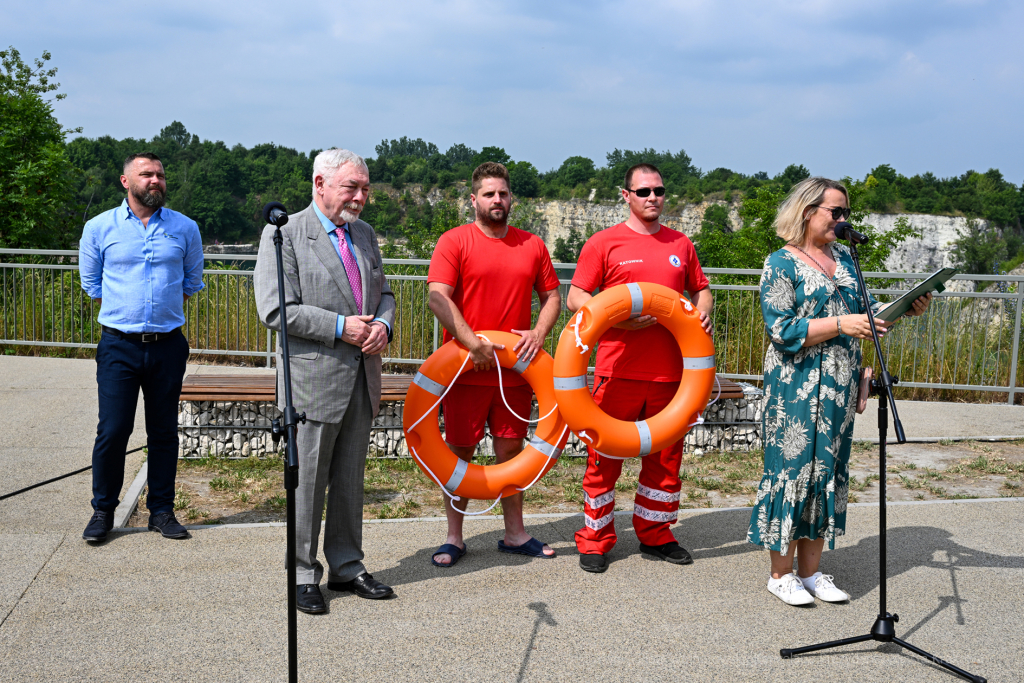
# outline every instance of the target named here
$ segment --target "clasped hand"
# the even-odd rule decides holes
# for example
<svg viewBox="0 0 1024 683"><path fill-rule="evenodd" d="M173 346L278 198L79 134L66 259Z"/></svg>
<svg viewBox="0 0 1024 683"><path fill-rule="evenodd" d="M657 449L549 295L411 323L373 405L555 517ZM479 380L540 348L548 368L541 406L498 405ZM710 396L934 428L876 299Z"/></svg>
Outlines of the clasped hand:
<svg viewBox="0 0 1024 683"><path fill-rule="evenodd" d="M359 315L357 316L346 316L342 337L342 341L354 345L360 346L363 353L370 355L376 355L383 351L388 342L386 325L379 321L373 322L374 315Z"/></svg>
<svg viewBox="0 0 1024 683"><path fill-rule="evenodd" d="M519 360L525 360L530 363L543 348L544 339L537 330L520 330L512 329L512 333L520 335L520 340L514 345L512 350ZM477 340L470 350L470 358L474 366L474 371L485 371L495 367L495 350L505 349L504 345L494 343L477 336Z"/></svg>
<svg viewBox="0 0 1024 683"><path fill-rule="evenodd" d="M650 315L641 315L635 318L632 318L616 324L612 327L633 331L642 329L657 324L657 317ZM710 335L713 330L711 317L703 311L699 311L701 325L705 332Z"/></svg>

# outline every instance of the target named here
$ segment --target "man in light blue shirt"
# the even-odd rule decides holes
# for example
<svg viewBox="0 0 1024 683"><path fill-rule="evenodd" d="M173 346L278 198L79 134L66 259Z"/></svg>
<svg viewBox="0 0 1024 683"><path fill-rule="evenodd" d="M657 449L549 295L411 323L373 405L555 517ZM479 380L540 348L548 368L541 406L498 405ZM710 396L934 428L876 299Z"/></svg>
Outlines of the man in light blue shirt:
<svg viewBox="0 0 1024 683"><path fill-rule="evenodd" d="M133 429L139 389L144 395L148 453L150 529L170 538L188 538L188 531L174 518L173 507L177 459L177 407L190 346L180 329L184 323L184 301L204 287L202 243L196 222L163 206L166 196L166 181L162 163L155 154L131 154L125 161L121 183L129 191L123 204L98 216L86 223L80 243L79 265L83 290L101 304L98 320L103 329L96 356L99 405L99 421L93 455L93 515L82 537L93 544L107 539L124 479L125 452Z"/></svg>

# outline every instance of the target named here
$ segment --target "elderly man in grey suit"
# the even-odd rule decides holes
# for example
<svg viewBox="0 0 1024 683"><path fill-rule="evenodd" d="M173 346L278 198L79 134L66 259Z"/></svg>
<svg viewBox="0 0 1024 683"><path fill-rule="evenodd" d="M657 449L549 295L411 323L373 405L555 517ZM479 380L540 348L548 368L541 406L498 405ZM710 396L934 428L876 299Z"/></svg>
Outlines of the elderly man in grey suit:
<svg viewBox="0 0 1024 683"><path fill-rule="evenodd" d="M324 549L330 591L351 591L363 598L380 599L394 595L392 588L372 578L362 563L361 535L364 469L371 423L379 408L382 366L381 353L390 340L396 302L384 275L380 250L372 227L358 218L370 191L368 170L362 158L348 150L332 149L319 153L313 164L313 204L291 217L282 229L285 293L293 398L297 412L306 412L307 422L298 428L299 480L296 496L297 609L314 614L328 611L319 587L325 569L316 556L326 494ZM280 312L272 226L264 228L254 278L260 320L271 329L280 330ZM283 380L279 355L278 387Z"/></svg>

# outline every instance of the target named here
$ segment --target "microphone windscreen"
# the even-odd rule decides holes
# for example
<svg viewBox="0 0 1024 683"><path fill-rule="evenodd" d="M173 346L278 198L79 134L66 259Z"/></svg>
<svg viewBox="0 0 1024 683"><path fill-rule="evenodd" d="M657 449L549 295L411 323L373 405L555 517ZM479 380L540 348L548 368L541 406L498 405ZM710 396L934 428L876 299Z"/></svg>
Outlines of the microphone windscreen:
<svg viewBox="0 0 1024 683"><path fill-rule="evenodd" d="M273 209L277 209L286 214L287 214L287 210L283 204L275 201L267 203L263 208L262 215L265 222L273 224L277 222L272 220L271 221Z"/></svg>

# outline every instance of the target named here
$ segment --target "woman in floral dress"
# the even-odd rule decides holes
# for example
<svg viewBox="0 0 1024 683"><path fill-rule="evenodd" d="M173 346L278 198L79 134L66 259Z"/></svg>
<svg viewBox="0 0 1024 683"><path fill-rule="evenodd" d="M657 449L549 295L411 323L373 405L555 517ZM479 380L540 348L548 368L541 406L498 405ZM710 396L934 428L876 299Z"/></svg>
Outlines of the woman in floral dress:
<svg viewBox="0 0 1024 683"><path fill-rule="evenodd" d="M848 194L842 183L814 176L798 183L781 205L774 226L788 245L767 257L760 283L762 313L770 342L764 361L764 472L752 513L747 540L770 550L771 568L768 589L787 604L808 604L818 598L836 603L850 597L817 569L825 540L833 550L836 536L844 534L849 486L848 465L858 393L861 357L860 340L871 338L870 326L858 289L854 264L848 248L835 242L835 225L849 216ZM911 315L924 313L931 295L917 300ZM881 336L891 324L876 318L875 324ZM872 298L871 309L876 312L883 306ZM798 574L793 572L794 554L797 560Z"/></svg>

